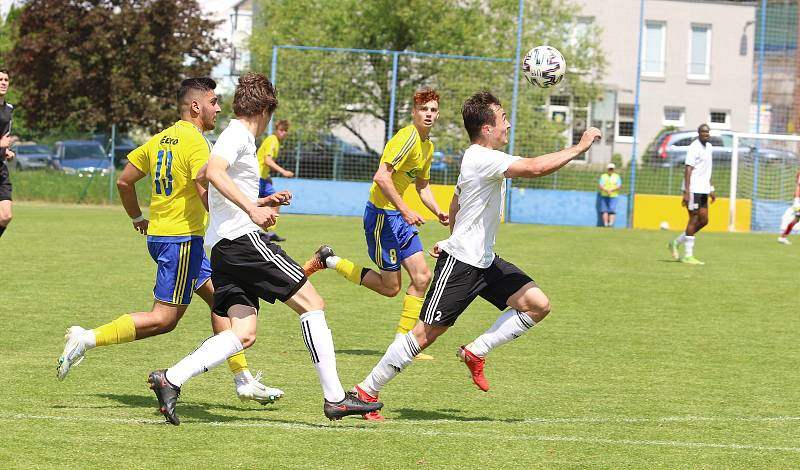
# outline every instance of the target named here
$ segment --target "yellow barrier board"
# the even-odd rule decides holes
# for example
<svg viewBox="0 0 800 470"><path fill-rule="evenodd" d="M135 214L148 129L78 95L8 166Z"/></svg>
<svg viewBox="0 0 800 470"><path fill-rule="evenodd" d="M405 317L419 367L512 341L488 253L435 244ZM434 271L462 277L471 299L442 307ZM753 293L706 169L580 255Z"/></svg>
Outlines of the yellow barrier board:
<svg viewBox="0 0 800 470"><path fill-rule="evenodd" d="M683 230L688 220L688 212L681 204L681 196L643 195L636 194L634 204L634 210L633 227L637 229L651 229L658 230L663 222L667 222L670 230ZM714 204L709 201L709 224L702 230L723 232L728 230L730 202L729 198L718 198ZM751 199L737 199L735 228L736 232L749 232L751 225Z"/></svg>

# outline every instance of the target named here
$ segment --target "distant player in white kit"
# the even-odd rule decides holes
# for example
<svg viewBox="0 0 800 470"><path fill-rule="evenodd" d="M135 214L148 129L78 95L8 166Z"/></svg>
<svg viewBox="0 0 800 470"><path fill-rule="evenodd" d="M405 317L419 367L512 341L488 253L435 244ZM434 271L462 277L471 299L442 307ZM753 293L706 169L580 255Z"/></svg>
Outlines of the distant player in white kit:
<svg viewBox="0 0 800 470"><path fill-rule="evenodd" d="M686 227L685 232L669 243L668 247L674 259L686 264L695 265L701 265L706 264L694 257L693 252L695 240L695 234L708 224L708 198L712 203L717 199L711 182L713 145L709 142L710 136L710 127L706 124L701 124L698 128L698 138L689 145L685 162L685 173L682 205L686 207L689 213L689 220ZM684 256L680 256L679 249L680 245L684 245Z"/></svg>
<svg viewBox="0 0 800 470"><path fill-rule="evenodd" d="M493 250L495 236L500 224L506 178L521 177L533 178L549 175L589 149L595 140L600 138L600 130L589 128L576 146L536 158L523 158L509 155L499 150L508 143L509 122L499 100L486 90L470 97L462 107L463 120L472 145L465 151L455 192L449 211L451 237L434 245L433 254L438 258L431 287L428 291L420 315L420 320L409 333L396 339L369 375L354 388L361 400L374 401L387 383L412 362L414 356L426 348L453 325L459 316L478 295L504 312L489 329L469 344L458 349L458 357L467 365L474 383L484 392L490 388L483 371L486 355L493 349L522 335L551 312L548 298L530 277L514 265L496 255ZM367 419L380 419L375 411L366 415Z"/></svg>
<svg viewBox="0 0 800 470"><path fill-rule="evenodd" d="M795 180L796 185L795 187L794 198L792 206L792 209L794 213L794 218L789 222L779 238L778 237L778 242L789 246L791 243L787 238L798 222L800 222L800 170L798 170Z"/></svg>

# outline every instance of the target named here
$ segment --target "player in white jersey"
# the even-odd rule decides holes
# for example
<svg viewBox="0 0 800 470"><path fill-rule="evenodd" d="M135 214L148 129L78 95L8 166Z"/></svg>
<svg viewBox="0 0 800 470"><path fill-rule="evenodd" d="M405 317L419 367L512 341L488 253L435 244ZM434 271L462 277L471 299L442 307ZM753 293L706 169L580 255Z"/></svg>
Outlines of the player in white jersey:
<svg viewBox="0 0 800 470"><path fill-rule="evenodd" d="M209 183L209 222L204 243L211 248L212 281L215 287L213 313L230 319L231 328L207 339L193 352L169 369L152 371L147 380L155 393L162 413L172 425L178 425L180 421L176 413L176 406L181 386L189 379L211 369L255 342L260 298L272 304L279 299L299 315L302 334L323 390L325 416L332 420L355 414L363 414L381 409L381 403L366 403L356 397L354 393L344 391L338 377L332 334L326 323L323 300L305 276L301 267L293 260L261 230L273 225L277 216L276 206L288 203L292 195L287 191L281 191L263 198L258 198L260 167L256 154L255 136L262 134L278 104L272 84L263 74L247 73L240 77L233 97L233 109L236 117L219 137L210 154L206 172Z"/></svg>
<svg viewBox="0 0 800 470"><path fill-rule="evenodd" d="M778 242L789 246L791 243L787 238L798 222L800 222L800 170L798 170L795 179L796 186L795 187L794 197L792 205L792 210L794 213L794 218L790 220L786 227L777 240Z"/></svg>
<svg viewBox="0 0 800 470"><path fill-rule="evenodd" d="M455 323L458 317L476 297L480 296L504 312L491 327L469 344L458 349L458 357L467 365L474 383L484 392L490 388L483 371L486 356L491 350L520 336L546 317L550 310L549 299L530 277L514 265L496 255L493 250L496 232L499 228L505 191L505 179L516 177L541 177L554 172L589 149L594 141L600 138L600 130L589 128L576 146L535 158L523 158L509 155L499 150L508 143L509 122L499 100L486 90L467 99L462 108L463 123L473 144L464 152L455 193L450 206L449 215L451 237L434 245L433 254L438 258L431 287L428 291L420 315L420 320L409 333L395 340L366 379L353 388L364 401L377 400L378 394L389 381L412 362L415 355L429 346Z"/></svg>
<svg viewBox="0 0 800 470"><path fill-rule="evenodd" d="M716 199L714 188L711 182L713 147L709 141L710 137L710 127L706 124L701 124L698 128L698 138L689 145L685 162L685 172L682 205L686 207L689 213L689 218L685 231L674 240L669 243L668 247L674 259L686 264L695 265L703 265L703 262L694 257L693 252L695 240L695 234L708 224L708 201L710 197L712 204ZM680 245L684 245L684 255L680 256L679 249Z"/></svg>

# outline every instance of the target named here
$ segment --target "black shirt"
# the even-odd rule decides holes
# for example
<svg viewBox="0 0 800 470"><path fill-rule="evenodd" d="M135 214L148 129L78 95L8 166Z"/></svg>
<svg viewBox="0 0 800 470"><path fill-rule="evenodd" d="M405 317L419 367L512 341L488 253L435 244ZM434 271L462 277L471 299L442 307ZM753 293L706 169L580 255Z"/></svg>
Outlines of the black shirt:
<svg viewBox="0 0 800 470"><path fill-rule="evenodd" d="M11 129L13 106L7 102L3 102L0 106L0 137L4 136L9 133ZM5 165L5 149L0 148L0 165Z"/></svg>

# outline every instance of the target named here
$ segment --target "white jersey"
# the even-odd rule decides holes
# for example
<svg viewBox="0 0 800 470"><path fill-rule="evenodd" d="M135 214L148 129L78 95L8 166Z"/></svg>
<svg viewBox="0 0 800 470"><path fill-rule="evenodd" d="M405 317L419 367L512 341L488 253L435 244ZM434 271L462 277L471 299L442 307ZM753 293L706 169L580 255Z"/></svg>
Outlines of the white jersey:
<svg viewBox="0 0 800 470"><path fill-rule="evenodd" d="M521 158L474 144L465 151L461 164L460 173L455 189L460 208L457 214L454 229L450 237L439 243L439 247L459 261L480 268L488 268L492 263L495 256L493 249L496 233L499 227L506 187L504 174L510 165Z"/></svg>
<svg viewBox="0 0 800 470"><path fill-rule="evenodd" d="M698 138L692 142L688 148L685 164L693 167L690 179L690 184L689 193L709 194L711 190L712 159L713 151L713 145L708 141L704 147L700 142Z"/></svg>
<svg viewBox="0 0 800 470"><path fill-rule="evenodd" d="M252 133L239 121L234 118L220 135L210 154L224 158L229 164L227 173L233 182L246 197L254 202L258 199L260 169L256 153L255 139ZM235 204L223 196L213 185L209 185L208 197L209 201L209 223L205 238L205 245L212 247L221 239L233 240L250 232L258 231L259 227L251 221L250 217Z"/></svg>

